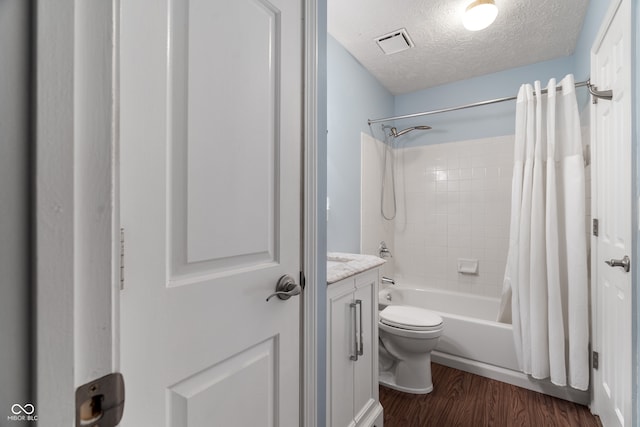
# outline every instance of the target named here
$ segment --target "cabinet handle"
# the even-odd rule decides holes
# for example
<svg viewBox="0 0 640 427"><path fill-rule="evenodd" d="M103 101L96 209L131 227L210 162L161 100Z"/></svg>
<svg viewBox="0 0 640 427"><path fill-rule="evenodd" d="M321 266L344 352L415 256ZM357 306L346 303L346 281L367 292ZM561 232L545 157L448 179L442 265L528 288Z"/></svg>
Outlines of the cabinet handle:
<svg viewBox="0 0 640 427"><path fill-rule="evenodd" d="M356 300L356 305L359 305L359 348L357 354L357 355L362 356L364 348L363 343L363 329L362 308L362 300Z"/></svg>
<svg viewBox="0 0 640 427"><path fill-rule="evenodd" d="M349 308L353 310L353 320L354 342L354 350L355 354L354 355L350 355L350 360L355 361L357 361L359 353L358 348L358 339L356 323L357 318L356 307L357 303L350 303Z"/></svg>

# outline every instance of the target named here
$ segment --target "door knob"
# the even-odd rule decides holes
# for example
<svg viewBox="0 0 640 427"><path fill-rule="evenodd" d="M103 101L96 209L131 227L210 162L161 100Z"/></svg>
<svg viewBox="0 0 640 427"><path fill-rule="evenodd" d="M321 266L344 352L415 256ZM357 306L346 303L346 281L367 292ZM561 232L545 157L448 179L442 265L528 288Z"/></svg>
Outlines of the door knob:
<svg viewBox="0 0 640 427"><path fill-rule="evenodd" d="M604 261L606 264L612 267L623 267L626 273L630 271L630 259L626 254L621 260L613 259Z"/></svg>
<svg viewBox="0 0 640 427"><path fill-rule="evenodd" d="M277 295L280 300L286 300L293 296L301 294L301 286L295 282L295 281L291 276L287 275L283 275L278 281L276 287L276 291L265 300L268 301L273 297Z"/></svg>

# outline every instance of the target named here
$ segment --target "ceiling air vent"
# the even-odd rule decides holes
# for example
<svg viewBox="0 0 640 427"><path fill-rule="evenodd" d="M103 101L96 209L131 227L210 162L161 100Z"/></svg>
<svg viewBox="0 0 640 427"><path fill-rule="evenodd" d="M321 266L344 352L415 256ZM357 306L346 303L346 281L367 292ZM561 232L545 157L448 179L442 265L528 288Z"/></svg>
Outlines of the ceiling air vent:
<svg viewBox="0 0 640 427"><path fill-rule="evenodd" d="M374 39L378 45L386 55L390 55L396 53L406 50L415 46L408 34L405 28L403 28Z"/></svg>

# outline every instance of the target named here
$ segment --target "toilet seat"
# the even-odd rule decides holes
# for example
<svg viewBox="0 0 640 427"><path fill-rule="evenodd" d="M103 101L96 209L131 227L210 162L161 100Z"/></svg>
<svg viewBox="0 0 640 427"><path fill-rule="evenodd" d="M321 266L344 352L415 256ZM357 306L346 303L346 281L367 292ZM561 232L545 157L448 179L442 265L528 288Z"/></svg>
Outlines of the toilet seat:
<svg viewBox="0 0 640 427"><path fill-rule="evenodd" d="M423 331L429 331L442 329L443 321L441 317L435 313L418 307L401 305L391 305L379 312L380 318L380 322L386 325L404 330Z"/></svg>

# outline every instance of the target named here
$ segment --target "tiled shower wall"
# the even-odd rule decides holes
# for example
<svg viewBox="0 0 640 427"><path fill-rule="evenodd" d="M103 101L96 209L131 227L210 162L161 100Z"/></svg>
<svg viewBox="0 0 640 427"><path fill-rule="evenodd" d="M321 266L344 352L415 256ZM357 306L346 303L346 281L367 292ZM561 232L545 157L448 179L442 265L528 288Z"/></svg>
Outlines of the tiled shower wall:
<svg viewBox="0 0 640 427"><path fill-rule="evenodd" d="M380 214L380 191L383 144L363 133L362 144L362 253L375 254L379 240L385 240L394 256L386 267L385 274L392 275L398 282L417 287L429 287L493 297L500 297L508 249L512 169L513 165L513 135L409 148L398 147L394 152L396 164L397 216L393 221L383 220ZM458 258L479 260L478 273L473 275L458 273ZM590 224L590 168L586 168L587 213L587 230ZM391 190L385 196L385 213L391 210ZM588 127L584 127L582 134L584 146L588 144ZM390 189L390 179L386 187Z"/></svg>
<svg viewBox="0 0 640 427"><path fill-rule="evenodd" d="M510 214L511 182L513 163L513 136L503 136L477 140L473 140L396 150L398 165L397 194L400 208L395 223L396 277L405 283L495 297L500 296L508 248ZM478 260L478 274L463 274L458 272L458 262L460 258Z"/></svg>
<svg viewBox="0 0 640 427"><path fill-rule="evenodd" d="M509 136L409 148L396 147L391 155L395 157L397 214L393 221L383 220L380 211L381 184L384 144L363 133L362 140L362 253L375 254L380 240L385 240L393 255L385 267L385 274L393 276L398 282L419 287L432 287L496 297L500 295L508 246L511 180L513 160L513 137ZM457 271L458 258L475 259L479 260L479 270L477 275L463 275ZM393 213L391 182L388 168L385 198L385 213Z"/></svg>

